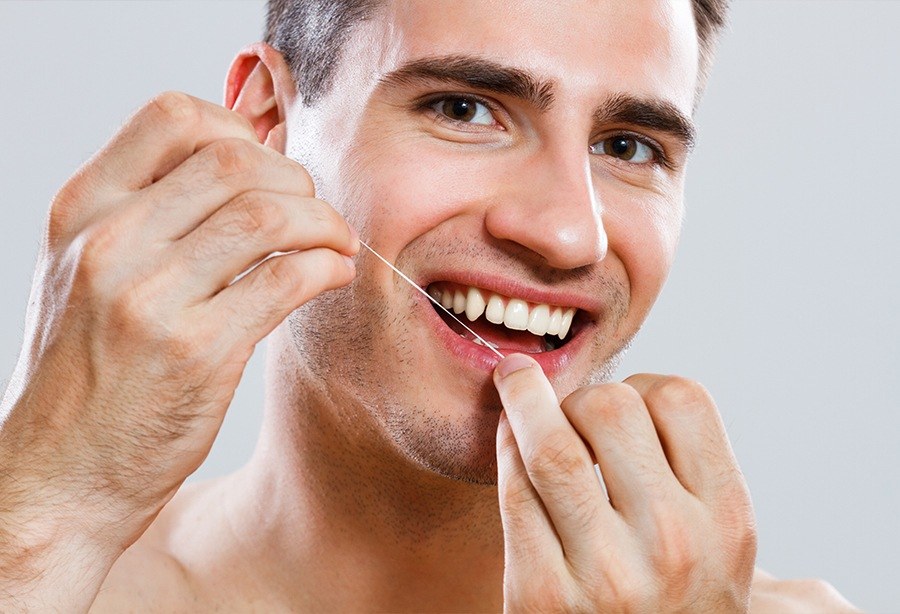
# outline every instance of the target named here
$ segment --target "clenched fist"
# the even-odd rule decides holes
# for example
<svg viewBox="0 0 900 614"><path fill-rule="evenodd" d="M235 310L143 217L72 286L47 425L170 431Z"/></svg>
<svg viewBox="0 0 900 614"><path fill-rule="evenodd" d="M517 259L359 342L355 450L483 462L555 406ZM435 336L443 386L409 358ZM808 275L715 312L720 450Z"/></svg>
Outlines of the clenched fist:
<svg viewBox="0 0 900 614"><path fill-rule="evenodd" d="M700 385L680 378L646 375L632 376L623 383L585 387L560 402L536 362L522 355L510 355L498 365L494 378L505 409L497 435L500 504L505 540L504 600L507 611L698 612L739 612L748 610L756 549L756 534L750 498L713 401ZM598 463L609 495L604 497L593 463Z"/></svg>
<svg viewBox="0 0 900 614"><path fill-rule="evenodd" d="M254 346L297 307L324 291L347 284L355 277L351 256L359 249L356 235L330 205L315 198L311 178L301 166L259 142L252 126L239 114L182 94L167 92L143 107L121 131L60 190L51 207L28 310L25 346L0 410L0 545L4 554L0 569L0 604L72 609L71 593L84 593L87 605L117 555L139 536L188 475L198 467L208 453ZM28 584L52 578L56 569L60 579L53 590L71 600L56 602L44 587L40 602L29 601ZM89 578L71 583L61 569L82 564Z"/></svg>

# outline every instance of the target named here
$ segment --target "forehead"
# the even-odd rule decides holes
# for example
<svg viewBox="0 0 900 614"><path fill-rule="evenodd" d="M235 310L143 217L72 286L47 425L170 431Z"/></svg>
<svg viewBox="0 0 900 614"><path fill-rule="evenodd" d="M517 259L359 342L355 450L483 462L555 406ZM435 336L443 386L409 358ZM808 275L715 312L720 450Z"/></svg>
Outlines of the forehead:
<svg viewBox="0 0 900 614"><path fill-rule="evenodd" d="M367 39L382 41L370 48L375 54L376 72L383 75L405 64L422 58L452 55L475 55L530 72L554 83L562 97L573 98L584 96L594 98L620 92L666 100L689 114L692 108L697 81L698 47L691 0L486 0L459 2L447 0L388 0L377 17L367 24Z"/></svg>

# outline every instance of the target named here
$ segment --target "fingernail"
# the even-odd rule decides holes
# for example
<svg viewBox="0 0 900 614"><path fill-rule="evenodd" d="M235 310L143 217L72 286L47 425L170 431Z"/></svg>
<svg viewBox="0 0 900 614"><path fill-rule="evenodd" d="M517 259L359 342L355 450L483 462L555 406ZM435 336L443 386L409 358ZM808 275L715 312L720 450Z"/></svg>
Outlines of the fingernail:
<svg viewBox="0 0 900 614"><path fill-rule="evenodd" d="M499 362L496 368L497 373L502 379L513 373L526 368L530 368L534 363L533 359L521 354L511 354Z"/></svg>
<svg viewBox="0 0 900 614"><path fill-rule="evenodd" d="M351 271L355 272L355 263L351 257L347 256L343 256L344 260L348 267Z"/></svg>

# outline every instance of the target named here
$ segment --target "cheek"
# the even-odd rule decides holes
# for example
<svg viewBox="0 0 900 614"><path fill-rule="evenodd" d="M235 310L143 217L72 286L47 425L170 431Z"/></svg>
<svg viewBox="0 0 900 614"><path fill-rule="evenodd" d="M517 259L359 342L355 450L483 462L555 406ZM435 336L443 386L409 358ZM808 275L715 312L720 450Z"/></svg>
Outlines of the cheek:
<svg viewBox="0 0 900 614"><path fill-rule="evenodd" d="M492 186L502 185L502 176L486 155L470 152L464 153L426 143L416 143L414 138L384 139L372 147L362 146L349 154L354 158L344 167L351 169L343 181L344 185L353 186L347 214L353 223L394 255L415 239L449 219L478 213L492 197Z"/></svg>
<svg viewBox="0 0 900 614"><path fill-rule="evenodd" d="M643 317L655 301L667 277L673 261L680 234L683 211L682 199L653 194L649 197L645 193L638 195L628 195L621 198L618 206L609 209L603 217L610 242L610 248L622 263L629 280L633 315Z"/></svg>

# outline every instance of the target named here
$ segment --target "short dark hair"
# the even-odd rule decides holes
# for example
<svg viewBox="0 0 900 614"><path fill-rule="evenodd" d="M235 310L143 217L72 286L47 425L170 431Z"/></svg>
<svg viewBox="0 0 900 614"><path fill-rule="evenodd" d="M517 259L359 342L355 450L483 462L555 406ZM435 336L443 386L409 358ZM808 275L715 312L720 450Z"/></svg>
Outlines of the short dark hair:
<svg viewBox="0 0 900 614"><path fill-rule="evenodd" d="M382 0L269 0L264 40L282 54L291 70L303 103L312 106L329 88L344 44L354 26L371 17ZM700 50L699 71L701 88L709 72L717 39L727 20L728 0L692 0L693 9Z"/></svg>

